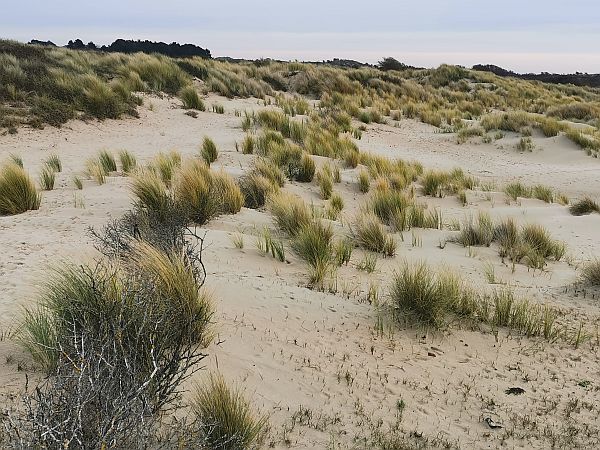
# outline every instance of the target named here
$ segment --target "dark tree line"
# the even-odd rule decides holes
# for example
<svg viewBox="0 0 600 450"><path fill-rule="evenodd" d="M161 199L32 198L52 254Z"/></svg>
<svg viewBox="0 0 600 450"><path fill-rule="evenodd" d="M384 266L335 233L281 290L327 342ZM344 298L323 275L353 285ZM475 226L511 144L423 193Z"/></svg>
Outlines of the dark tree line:
<svg viewBox="0 0 600 450"><path fill-rule="evenodd" d="M174 42L169 44L162 42L154 42L146 40L130 40L118 39L108 46L98 46L92 42L85 44L81 39L69 40L66 46L68 49L81 50L128 53L134 53L138 52L149 53L157 53L172 57L188 57L197 56L208 59L211 58L210 50L191 44L181 44ZM30 44L50 46L56 46L53 42L47 41L31 40Z"/></svg>
<svg viewBox="0 0 600 450"><path fill-rule="evenodd" d="M473 66L473 70L490 72L502 77L512 77L527 80L534 80L556 84L571 84L579 86L600 87L600 74L590 74L578 72L574 74L557 74L545 72L538 74L531 73L521 74L493 65L477 65Z"/></svg>

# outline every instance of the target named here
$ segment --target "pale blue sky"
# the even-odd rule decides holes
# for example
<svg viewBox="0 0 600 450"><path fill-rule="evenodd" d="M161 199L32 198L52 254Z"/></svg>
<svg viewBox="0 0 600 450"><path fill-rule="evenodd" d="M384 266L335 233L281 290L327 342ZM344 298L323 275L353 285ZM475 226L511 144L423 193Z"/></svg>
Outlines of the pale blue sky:
<svg viewBox="0 0 600 450"><path fill-rule="evenodd" d="M162 1L148 0L106 0L93 2L64 0L23 0L17 1L1 0L0 37L26 41L32 38L49 39L61 45L74 38L105 44L119 37L196 43L211 50L214 56L319 60L337 57L373 62L388 55L410 64L430 67L445 63L459 64L492 63L517 71L600 72L600 0L494 0L458 0L452 1L430 0L394 1L372 0L301 0L292 2L268 0L246 1L223 0L212 2L181 0Z"/></svg>

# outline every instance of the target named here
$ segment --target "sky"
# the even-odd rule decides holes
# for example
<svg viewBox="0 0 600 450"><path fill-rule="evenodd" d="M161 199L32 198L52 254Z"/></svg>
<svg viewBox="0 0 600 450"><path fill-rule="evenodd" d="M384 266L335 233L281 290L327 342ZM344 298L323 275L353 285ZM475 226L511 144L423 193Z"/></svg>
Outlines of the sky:
<svg viewBox="0 0 600 450"><path fill-rule="evenodd" d="M60 45L77 38L105 45L118 38L139 39L196 44L209 49L213 55L246 58L268 57L289 60L324 60L336 57L374 63L386 56L391 56L407 64L425 67L435 67L443 63L471 66L478 63L497 65L520 72L577 72L600 73L600 0L448 0L385 1L381 0L300 0L291 2L283 0L221 0L208 2L200 0L105 0L92 2L64 0L0 0L0 37L26 41L31 39L50 40Z"/></svg>

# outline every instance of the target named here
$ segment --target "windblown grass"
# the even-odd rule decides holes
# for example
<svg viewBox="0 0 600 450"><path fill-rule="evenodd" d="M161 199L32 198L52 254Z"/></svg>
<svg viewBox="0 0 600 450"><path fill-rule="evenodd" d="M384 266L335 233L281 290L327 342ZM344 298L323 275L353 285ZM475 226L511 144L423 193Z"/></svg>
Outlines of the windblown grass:
<svg viewBox="0 0 600 450"><path fill-rule="evenodd" d="M586 197L569 206L569 210L572 215L578 216L590 214L594 212L600 213L600 206L594 201L590 197Z"/></svg>
<svg viewBox="0 0 600 450"><path fill-rule="evenodd" d="M52 154L44 161L44 165L49 168L55 172L61 172L62 170L62 164L60 159L58 155L54 154Z"/></svg>
<svg viewBox="0 0 600 450"><path fill-rule="evenodd" d="M37 210L41 202L41 196L38 194L34 183L22 167L12 163L9 163L0 168L0 215L14 215L23 213L29 210Z"/></svg>
<svg viewBox="0 0 600 450"><path fill-rule="evenodd" d="M259 415L253 411L242 390L238 388L230 389L221 375L211 374L207 383L197 386L195 395L191 405L192 412L199 422L202 435L202 445L206 444L212 449L232 450L257 448L267 427L267 417Z"/></svg>
<svg viewBox="0 0 600 450"><path fill-rule="evenodd" d="M135 156L131 153L126 150L119 151L119 158L121 166L122 173L128 174L132 172L136 168L137 162Z"/></svg>
<svg viewBox="0 0 600 450"><path fill-rule="evenodd" d="M160 152L152 159L151 168L157 172L163 182L168 186L170 186L175 173L181 167L181 154L175 150L172 150L168 152Z"/></svg>
<svg viewBox="0 0 600 450"><path fill-rule="evenodd" d="M315 287L319 288L323 288L323 283L327 276L331 274L334 269L334 258L333 231L330 225L326 225L318 220L314 220L298 229L292 240L292 247L299 257L308 263L311 269L310 274L310 284Z"/></svg>
<svg viewBox="0 0 600 450"><path fill-rule="evenodd" d="M201 151L201 155L204 161L209 165L218 159L218 150L213 140L208 137L204 137Z"/></svg>
<svg viewBox="0 0 600 450"><path fill-rule="evenodd" d="M254 209L264 206L269 196L274 193L278 192L279 186L275 184L269 179L258 173L254 172L241 178L239 182L240 188L244 196L244 206Z"/></svg>
<svg viewBox="0 0 600 450"><path fill-rule="evenodd" d="M106 176L107 175L112 172L117 172L117 166L116 161L114 157L109 151L103 150L98 154L98 160Z"/></svg>
<svg viewBox="0 0 600 450"><path fill-rule="evenodd" d="M49 191L54 189L56 174L53 168L46 164L45 164L40 172L39 181L41 189L45 191Z"/></svg>
<svg viewBox="0 0 600 450"><path fill-rule="evenodd" d="M202 225L221 214L234 214L239 212L244 203L244 196L239 187L231 177L223 172L213 173L208 166L198 160L192 160L183 165L175 178L173 191L175 202L193 223Z"/></svg>
<svg viewBox="0 0 600 450"><path fill-rule="evenodd" d="M203 101L200 97L196 89L193 86L189 85L182 88L179 92L179 96L183 103L185 109L193 109L201 111L205 111L206 107Z"/></svg>
<svg viewBox="0 0 600 450"><path fill-rule="evenodd" d="M396 243L392 235L388 234L384 227L375 214L369 213L359 215L352 229L354 237L358 245L364 249L385 255L390 257L395 255L396 251Z"/></svg>
<svg viewBox="0 0 600 450"><path fill-rule="evenodd" d="M300 198L288 193L282 192L270 197L269 208L273 215L278 228L291 236L295 236L300 230L310 225L313 219L313 215L310 209Z"/></svg>
<svg viewBox="0 0 600 450"><path fill-rule="evenodd" d="M582 278L584 281L586 283L593 286L600 286L600 258L593 261L585 264L582 269Z"/></svg>
<svg viewBox="0 0 600 450"><path fill-rule="evenodd" d="M171 197L166 185L157 173L151 170L140 170L131 179L131 191L137 202L141 207L157 213L159 217L164 217L171 203Z"/></svg>
<svg viewBox="0 0 600 450"><path fill-rule="evenodd" d="M370 184L370 176L368 171L366 170L361 170L358 175L358 183L360 192L365 193L369 192Z"/></svg>

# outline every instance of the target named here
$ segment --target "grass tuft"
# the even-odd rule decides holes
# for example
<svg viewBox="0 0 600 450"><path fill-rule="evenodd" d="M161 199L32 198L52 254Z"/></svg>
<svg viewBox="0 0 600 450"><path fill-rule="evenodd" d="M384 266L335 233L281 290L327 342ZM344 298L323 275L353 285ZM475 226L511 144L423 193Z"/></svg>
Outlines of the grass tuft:
<svg viewBox="0 0 600 450"><path fill-rule="evenodd" d="M213 140L208 137L204 137L201 151L201 155L204 161L209 165L218 159L218 150Z"/></svg>
<svg viewBox="0 0 600 450"><path fill-rule="evenodd" d="M358 217L353 228L353 233L358 245L364 249L383 254L390 257L395 255L396 249L396 243L392 235L388 234L384 227L375 214L369 213L364 213Z"/></svg>
<svg viewBox="0 0 600 450"><path fill-rule="evenodd" d="M42 169L40 173L39 181L41 189L45 191L49 191L54 189L55 179L56 177L56 173L53 168L46 164L45 164Z"/></svg>
<svg viewBox="0 0 600 450"><path fill-rule="evenodd" d="M0 168L0 215L14 215L23 213L29 210L38 210L42 197L38 194L34 183L22 167L12 163L10 163Z"/></svg>
<svg viewBox="0 0 600 450"><path fill-rule="evenodd" d="M189 85L182 88L179 92L179 96L183 103L185 109L193 109L201 111L205 111L206 107L203 101L200 97L196 89L193 86Z"/></svg>
<svg viewBox="0 0 600 450"><path fill-rule="evenodd" d="M203 443L210 448L224 450L231 450L257 448L267 426L267 417L257 415L252 409L242 390L229 388L221 375L211 374L207 383L196 388L195 396L191 404L191 409L200 424Z"/></svg>
<svg viewBox="0 0 600 450"><path fill-rule="evenodd" d="M593 286L600 286L600 259L597 259L584 265L582 271L582 277L585 283L589 284Z"/></svg>
<svg viewBox="0 0 600 450"><path fill-rule="evenodd" d="M119 151L119 158L121 165L122 172L126 174L130 173L135 169L137 164L135 156L126 150Z"/></svg>
<svg viewBox="0 0 600 450"><path fill-rule="evenodd" d="M600 206L594 201L590 197L586 197L574 203L569 207L569 210L572 215L578 216L590 214L594 212L600 213Z"/></svg>

